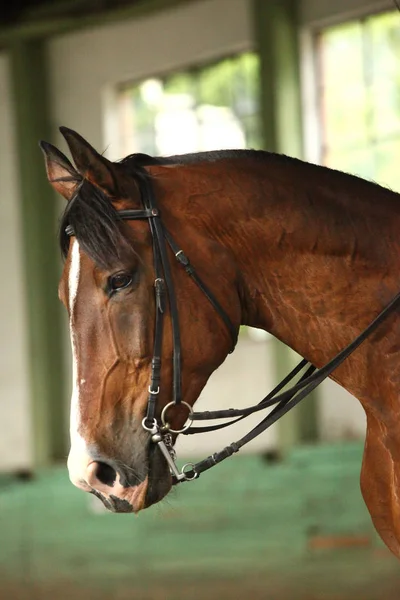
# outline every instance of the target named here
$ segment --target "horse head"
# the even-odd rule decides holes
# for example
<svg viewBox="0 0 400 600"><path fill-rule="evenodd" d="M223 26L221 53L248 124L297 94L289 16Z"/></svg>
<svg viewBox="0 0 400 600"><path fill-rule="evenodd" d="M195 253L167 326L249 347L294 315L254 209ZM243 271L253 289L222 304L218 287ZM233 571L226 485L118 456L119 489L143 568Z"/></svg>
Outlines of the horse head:
<svg viewBox="0 0 400 600"><path fill-rule="evenodd" d="M60 242L65 261L59 287L59 296L68 313L73 361L73 384L70 421L71 446L68 463L71 481L80 488L98 496L108 508L116 512L136 512L162 499L172 487L172 478L165 457L151 440L151 422L159 423L163 409L167 408L168 428L173 432L170 438L173 444L192 407L211 374L224 360L233 345L227 323L216 314L214 305L174 259L174 247L167 243L160 251L148 215L146 184L150 180L164 228L171 240L176 238L219 307L236 335L241 319L240 286L236 264L229 251L210 235L205 224L210 217L208 208L202 215L190 210L185 192L185 168L174 164L162 165L140 154L113 164L95 150L78 134L66 128L61 128L70 150L75 166L52 144L42 142L48 178L54 189L66 199L67 204L61 220ZM143 216L126 220L120 218L124 211ZM171 266L163 264L159 252L164 251ZM151 417L149 417L149 399L153 400ZM161 327L156 325L156 318L163 318ZM213 182L203 180L204 188Z"/></svg>

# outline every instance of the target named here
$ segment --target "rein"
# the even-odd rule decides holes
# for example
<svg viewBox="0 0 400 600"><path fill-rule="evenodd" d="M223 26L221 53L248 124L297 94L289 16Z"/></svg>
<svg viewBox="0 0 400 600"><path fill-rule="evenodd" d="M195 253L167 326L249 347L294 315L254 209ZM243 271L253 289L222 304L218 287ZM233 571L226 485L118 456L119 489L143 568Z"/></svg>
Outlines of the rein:
<svg viewBox="0 0 400 600"><path fill-rule="evenodd" d="M175 242L163 224L157 205L150 179L143 169L140 173L140 190L143 209L118 211L118 217L122 220L148 220L153 242L154 283L156 306L154 345L146 416L142 422L143 428L150 433L152 442L157 444L168 464L175 484L184 481L194 480L201 474L240 450L244 446L262 433L293 408L327 378L343 363L388 316L400 304L400 291L359 336L355 339L323 367L319 369L304 359L266 396L258 404L245 408L195 412L190 405L182 400L181 379L181 346L178 310L168 254L168 245L179 263L204 294L224 323L232 339L232 353L237 341L238 331L221 305L212 293L199 277L184 252ZM275 407L253 429L239 440L230 444L220 451L197 463L186 463L181 470L177 467L172 435L181 433L187 435L216 431L238 422L250 415L270 407ZM156 417L156 401L160 392L161 378L161 358L166 296L169 304L173 341L173 373L172 400L163 408L159 423ZM178 406L184 406L188 412L187 424L181 430L174 430L168 425L167 414L171 409ZM232 421L210 426L192 427L193 421L199 421L234 418ZM303 371L296 384L286 390L281 390ZM75 234L72 227L68 226L65 231L70 236Z"/></svg>

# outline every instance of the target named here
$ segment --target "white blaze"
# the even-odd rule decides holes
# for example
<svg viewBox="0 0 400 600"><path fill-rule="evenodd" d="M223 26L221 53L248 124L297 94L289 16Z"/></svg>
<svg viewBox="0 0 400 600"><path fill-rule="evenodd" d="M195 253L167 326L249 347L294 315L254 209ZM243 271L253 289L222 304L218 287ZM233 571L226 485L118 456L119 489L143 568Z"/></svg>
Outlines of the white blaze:
<svg viewBox="0 0 400 600"><path fill-rule="evenodd" d="M72 352L72 372L73 382L70 410L70 427L71 449L73 449L74 453L78 450L82 451L86 446L85 442L78 432L80 421L80 383L78 377L78 367L77 344L75 328L75 310L80 278L80 251L78 242L74 239L72 242L71 259L69 273L69 300L70 322L70 332Z"/></svg>

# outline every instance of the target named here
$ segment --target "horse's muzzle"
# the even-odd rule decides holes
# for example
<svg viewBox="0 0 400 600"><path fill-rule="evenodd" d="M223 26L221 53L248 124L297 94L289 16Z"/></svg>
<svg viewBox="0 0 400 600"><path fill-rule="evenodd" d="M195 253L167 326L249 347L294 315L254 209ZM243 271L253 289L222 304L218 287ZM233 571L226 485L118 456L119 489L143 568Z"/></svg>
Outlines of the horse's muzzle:
<svg viewBox="0 0 400 600"><path fill-rule="evenodd" d="M71 481L77 487L98 497L107 509L116 513L138 512L161 500L170 490L172 486L172 479L165 460L155 445L149 447L147 464L143 469L146 475L139 476L133 468L118 466L116 461L101 459L97 455L95 460L88 456L86 460L79 459L79 474L75 469L76 456L70 456L68 463Z"/></svg>

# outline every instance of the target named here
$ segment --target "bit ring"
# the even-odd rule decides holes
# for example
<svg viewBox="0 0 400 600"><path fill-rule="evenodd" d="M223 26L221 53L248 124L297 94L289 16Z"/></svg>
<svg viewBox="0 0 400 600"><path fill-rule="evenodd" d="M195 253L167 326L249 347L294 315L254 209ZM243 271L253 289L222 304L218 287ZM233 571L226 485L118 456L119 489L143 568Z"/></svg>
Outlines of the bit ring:
<svg viewBox="0 0 400 600"><path fill-rule="evenodd" d="M184 464L181 470L181 474L184 475L184 479L187 481L191 481L197 478L198 477L198 473L196 472L194 463L189 462L189 463ZM192 471L194 475L189 476L190 471ZM188 472L185 471L188 470Z"/></svg>
<svg viewBox="0 0 400 600"><path fill-rule="evenodd" d="M166 405L163 409L161 415L161 421L164 427L166 427L170 432L175 433L181 433L185 431L190 428L193 422L191 415L193 414L193 410L191 406L183 401L178 404L171 402ZM184 425L182 429L175 430L167 426L166 415L167 411L172 407L177 407L183 405L188 409L188 415L187 420L188 422Z"/></svg>

